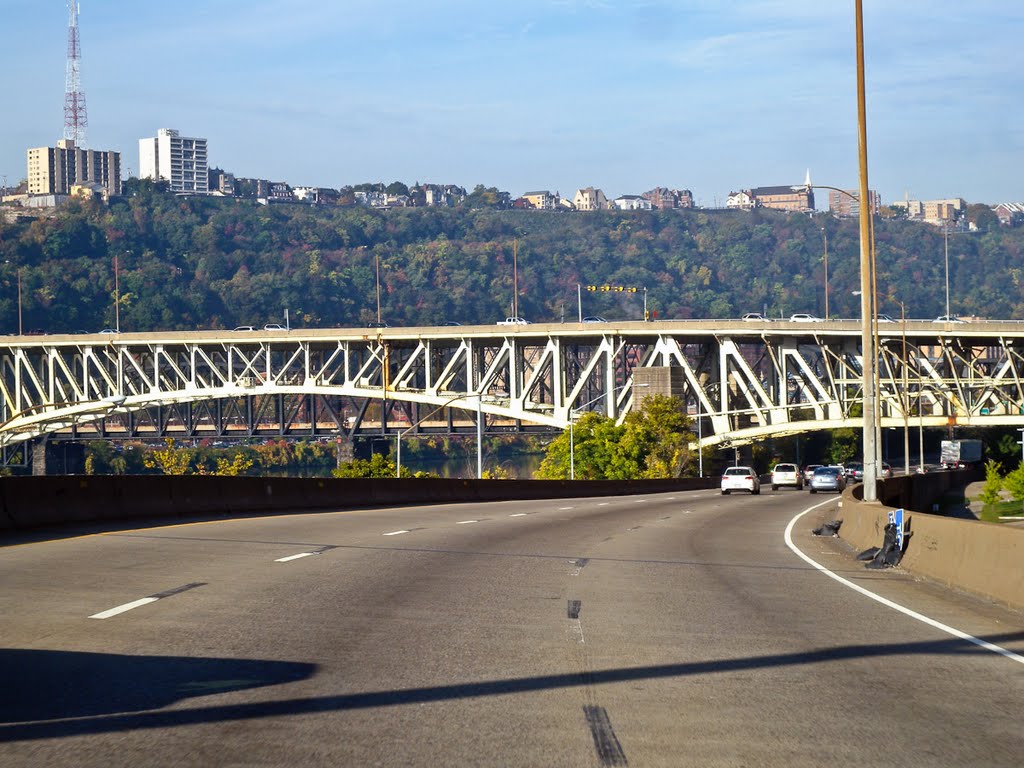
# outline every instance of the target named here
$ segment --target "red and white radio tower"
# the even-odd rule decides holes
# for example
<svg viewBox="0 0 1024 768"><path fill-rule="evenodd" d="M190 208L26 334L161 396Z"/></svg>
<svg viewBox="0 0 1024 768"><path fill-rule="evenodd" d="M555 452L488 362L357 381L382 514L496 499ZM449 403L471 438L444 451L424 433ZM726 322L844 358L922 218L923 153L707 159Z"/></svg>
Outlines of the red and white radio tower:
<svg viewBox="0 0 1024 768"><path fill-rule="evenodd" d="M78 0L68 0L69 20L66 70L66 86L64 110L64 138L74 140L78 147L84 147L86 140L87 115L85 95L81 88L80 73L81 50L78 26Z"/></svg>

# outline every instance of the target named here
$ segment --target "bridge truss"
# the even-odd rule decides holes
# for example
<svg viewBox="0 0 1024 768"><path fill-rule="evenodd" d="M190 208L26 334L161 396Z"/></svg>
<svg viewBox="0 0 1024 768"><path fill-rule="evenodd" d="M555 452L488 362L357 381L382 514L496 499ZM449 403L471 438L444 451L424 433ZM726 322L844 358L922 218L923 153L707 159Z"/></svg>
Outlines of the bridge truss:
<svg viewBox="0 0 1024 768"><path fill-rule="evenodd" d="M475 432L478 417L487 433L561 430L586 409L621 418L640 394L675 394L684 401L705 446L732 445L812 430L861 426L862 381L859 323L838 321L814 323L715 321L656 322L257 332L202 332L10 337L0 343L0 443L4 450L46 434L52 439L103 439L363 436L396 433ZM941 324L911 321L879 324L878 397L881 427L1024 424L1024 325L1013 323Z"/></svg>

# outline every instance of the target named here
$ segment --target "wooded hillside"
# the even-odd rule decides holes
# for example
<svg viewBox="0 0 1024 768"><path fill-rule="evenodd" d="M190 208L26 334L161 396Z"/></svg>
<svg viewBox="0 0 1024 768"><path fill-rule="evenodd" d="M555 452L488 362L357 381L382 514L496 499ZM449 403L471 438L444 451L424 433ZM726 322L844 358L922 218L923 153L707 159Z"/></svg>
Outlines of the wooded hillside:
<svg viewBox="0 0 1024 768"><path fill-rule="evenodd" d="M392 325L492 323L508 314L513 300L513 240L518 243L519 314L534 322L576 319L577 284L638 287L640 292L583 292L583 313L615 320L643 318L643 287L648 289L648 308L660 318L735 317L752 310L778 317L797 312L824 313L823 227L827 230L831 316L848 318L859 313L858 222L769 211L554 212L482 208L373 210L359 207L262 206L233 199L175 197L146 182L134 182L129 196L104 205L75 201L48 217L0 224L0 333L16 333L19 271L25 332L95 331L114 325L114 260L117 257L122 331L218 328L282 321L287 307L293 327L359 326L376 317L375 260L379 259L382 315ZM951 310L962 316L1024 319L1024 230L993 227L978 233L949 236ZM943 233L928 225L880 219L876 226L880 311L899 316L898 298L906 304L908 316L932 318L945 312L945 269Z"/></svg>

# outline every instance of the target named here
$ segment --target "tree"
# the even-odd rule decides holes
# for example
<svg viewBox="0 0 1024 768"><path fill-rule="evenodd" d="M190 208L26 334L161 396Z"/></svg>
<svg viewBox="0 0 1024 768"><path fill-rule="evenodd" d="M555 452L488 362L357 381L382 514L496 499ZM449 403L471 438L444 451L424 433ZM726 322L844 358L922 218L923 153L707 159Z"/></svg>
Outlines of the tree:
<svg viewBox="0 0 1024 768"><path fill-rule="evenodd" d="M551 443L536 475L548 479L568 479L572 473L579 479L632 479L678 477L693 465L693 454L688 445L694 436L688 431L689 421L682 411L682 403L676 398L658 395L644 398L642 404L626 415L622 425L616 425L614 420L593 412L586 413L575 422L571 432L565 431Z"/></svg>
<svg viewBox="0 0 1024 768"><path fill-rule="evenodd" d="M996 503L1000 499L999 492L1002 486L1002 480L1000 476L1000 471L1001 467L1000 463L990 459L986 464L985 470L986 478L985 483L980 498L984 505L988 506Z"/></svg>
<svg viewBox="0 0 1024 768"><path fill-rule="evenodd" d="M161 449L155 449L144 455L143 460L146 467L152 469L158 469L163 475L189 475L193 456L193 451L189 449L176 447L174 439L168 437L165 441L165 447Z"/></svg>
<svg viewBox="0 0 1024 768"><path fill-rule="evenodd" d="M833 464L843 464L855 458L859 451L859 434L854 428L840 428L832 431L832 438L827 451L828 461Z"/></svg>

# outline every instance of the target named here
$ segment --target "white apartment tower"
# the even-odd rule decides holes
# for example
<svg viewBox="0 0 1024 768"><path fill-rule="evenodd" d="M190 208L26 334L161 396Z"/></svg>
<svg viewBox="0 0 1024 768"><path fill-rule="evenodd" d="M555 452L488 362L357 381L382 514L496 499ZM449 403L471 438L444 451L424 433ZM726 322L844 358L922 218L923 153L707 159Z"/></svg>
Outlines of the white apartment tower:
<svg viewBox="0 0 1024 768"><path fill-rule="evenodd" d="M162 179L169 181L171 191L184 194L209 194L207 142L206 138L182 137L177 130L163 128L158 130L156 137L139 139L140 178Z"/></svg>

